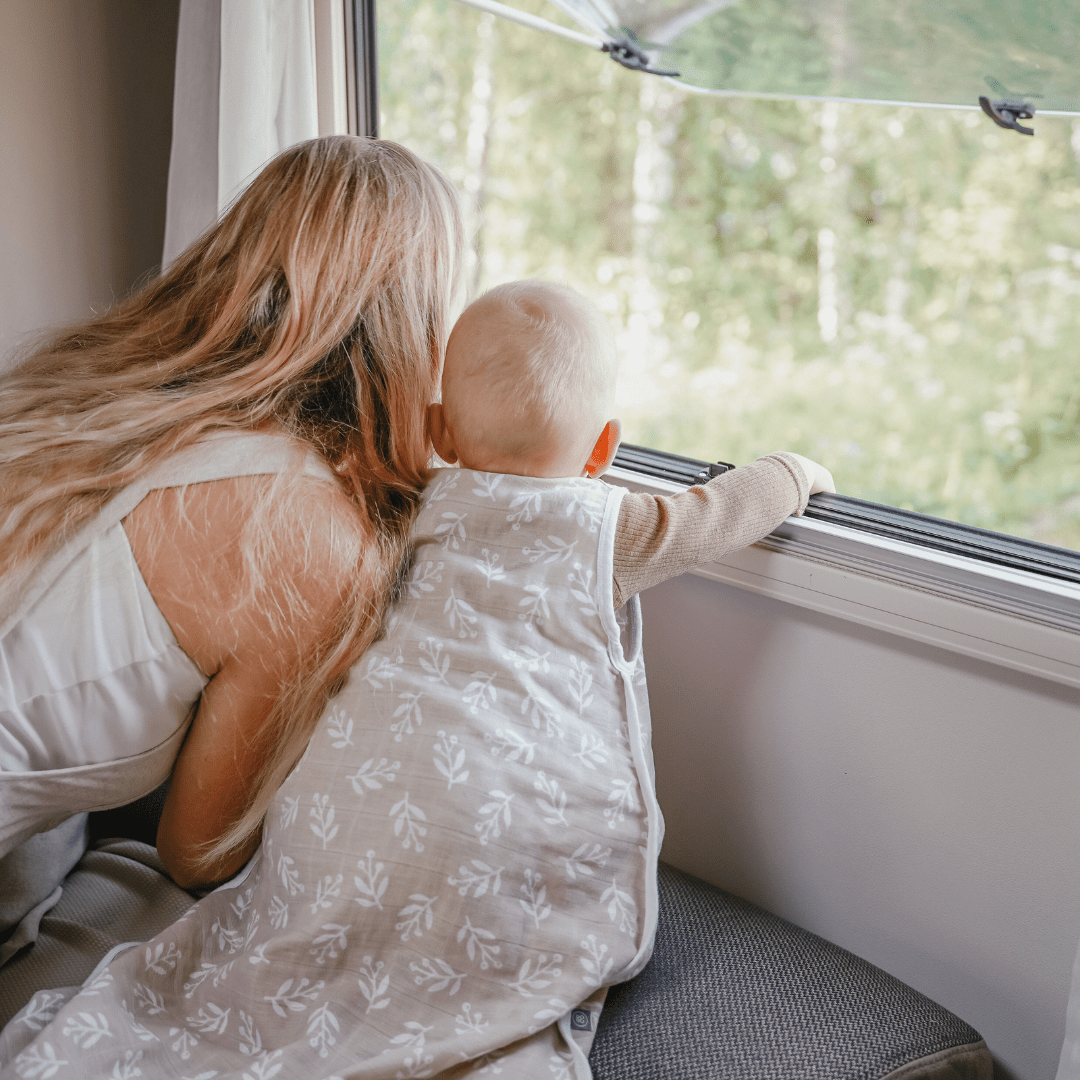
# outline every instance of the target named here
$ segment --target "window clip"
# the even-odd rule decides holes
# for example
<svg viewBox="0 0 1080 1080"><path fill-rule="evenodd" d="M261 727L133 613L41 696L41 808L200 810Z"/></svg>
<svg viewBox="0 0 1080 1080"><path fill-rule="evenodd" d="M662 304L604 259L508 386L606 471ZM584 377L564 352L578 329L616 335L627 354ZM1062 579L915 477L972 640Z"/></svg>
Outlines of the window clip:
<svg viewBox="0 0 1080 1080"><path fill-rule="evenodd" d="M708 464L706 468L701 470L694 478L691 486L708 483L713 478L733 469L735 467L728 463L720 462Z"/></svg>
<svg viewBox="0 0 1080 1080"><path fill-rule="evenodd" d="M1030 119L1035 116L1035 108L1027 102L1011 99L991 102L986 96L980 96L978 100L983 110L1000 127L1014 130L1025 135L1033 136L1035 132L1033 128L1023 126L1016 121L1020 119Z"/></svg>
<svg viewBox="0 0 1080 1080"><path fill-rule="evenodd" d="M629 69L660 76L678 77L680 72L672 70L664 70L651 67L648 54L638 41L633 30L624 27L619 35L609 30L612 40L602 45L602 51L608 54L619 64Z"/></svg>

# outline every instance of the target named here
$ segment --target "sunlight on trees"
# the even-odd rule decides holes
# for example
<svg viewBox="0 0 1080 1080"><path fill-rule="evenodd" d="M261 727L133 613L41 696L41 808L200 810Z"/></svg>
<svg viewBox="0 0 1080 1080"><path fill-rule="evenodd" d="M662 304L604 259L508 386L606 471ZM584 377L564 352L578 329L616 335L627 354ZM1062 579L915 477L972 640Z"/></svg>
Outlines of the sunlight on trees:
<svg viewBox="0 0 1080 1080"><path fill-rule="evenodd" d="M442 0L405 0L379 7L382 132L443 167L466 197L474 245L468 280L473 292L522 275L561 279L591 297L608 316L620 346L620 407L627 440L705 459L742 462L779 447L811 455L831 468L843 493L1080 549L1080 246L1080 121L1038 116L1034 140L998 130L982 113L813 102L710 98L620 68L603 55ZM534 0L529 9L552 19L554 8Z"/></svg>

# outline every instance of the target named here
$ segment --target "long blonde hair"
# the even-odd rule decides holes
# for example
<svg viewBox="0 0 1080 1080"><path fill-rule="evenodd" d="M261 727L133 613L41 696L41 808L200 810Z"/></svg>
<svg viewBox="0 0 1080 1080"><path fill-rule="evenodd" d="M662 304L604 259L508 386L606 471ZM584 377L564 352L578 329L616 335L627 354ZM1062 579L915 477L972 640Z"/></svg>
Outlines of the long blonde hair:
<svg viewBox="0 0 1080 1080"><path fill-rule="evenodd" d="M274 793L301 753L335 682L374 638L405 548L407 533L427 472L430 451L424 425L425 406L434 400L460 268L462 235L457 195L442 175L398 144L334 135L297 145L271 161L222 218L157 278L105 313L62 331L36 349L0 382L0 587L9 597L22 591L41 561L76 533L110 498L161 461L215 431L276 426L308 443L330 463L368 538L354 591L331 638L315 653L303 676L282 695L271 718L264 766L244 815L205 855L209 860L243 842L258 826ZM271 566L273 518L266 499L254 499L249 509L260 528L248 529L246 559L254 579Z"/></svg>

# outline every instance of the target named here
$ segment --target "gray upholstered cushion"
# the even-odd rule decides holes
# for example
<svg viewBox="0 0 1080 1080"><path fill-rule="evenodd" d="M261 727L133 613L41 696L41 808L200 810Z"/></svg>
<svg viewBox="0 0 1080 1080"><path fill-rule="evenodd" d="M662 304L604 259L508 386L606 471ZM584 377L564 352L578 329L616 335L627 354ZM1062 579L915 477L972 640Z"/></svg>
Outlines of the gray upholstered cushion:
<svg viewBox="0 0 1080 1080"><path fill-rule="evenodd" d="M990 1080L991 1058L977 1031L952 1014L883 971L823 939L701 881L661 864L659 925L653 960L637 978L609 992L590 1058L596 1080L882 1080Z"/></svg>

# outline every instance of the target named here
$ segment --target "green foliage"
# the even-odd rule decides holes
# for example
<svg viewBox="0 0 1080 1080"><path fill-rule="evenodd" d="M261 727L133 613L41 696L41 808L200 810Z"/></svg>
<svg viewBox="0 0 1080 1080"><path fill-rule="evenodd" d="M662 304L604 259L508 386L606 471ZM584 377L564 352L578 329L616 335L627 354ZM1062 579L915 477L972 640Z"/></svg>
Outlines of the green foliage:
<svg viewBox="0 0 1080 1080"><path fill-rule="evenodd" d="M559 278L587 293L608 316L623 355L619 404L629 440L703 458L741 462L779 447L806 453L832 468L841 492L1080 549L1080 374L1075 355L1080 333L1080 123L1038 116L1034 140L999 130L982 113L700 96L622 69L600 54L441 0L380 5L382 131L442 166L470 199L477 254L471 280L474 289L529 275ZM554 9L535 0L530 8L550 19Z"/></svg>

